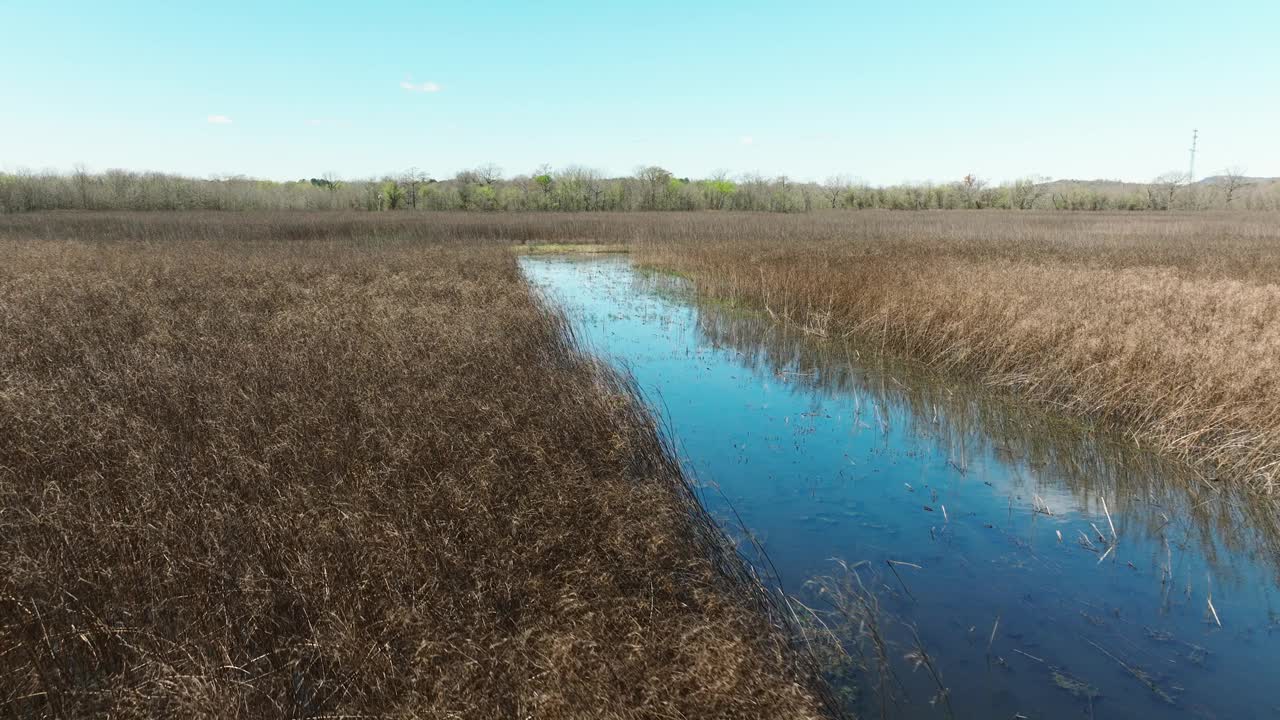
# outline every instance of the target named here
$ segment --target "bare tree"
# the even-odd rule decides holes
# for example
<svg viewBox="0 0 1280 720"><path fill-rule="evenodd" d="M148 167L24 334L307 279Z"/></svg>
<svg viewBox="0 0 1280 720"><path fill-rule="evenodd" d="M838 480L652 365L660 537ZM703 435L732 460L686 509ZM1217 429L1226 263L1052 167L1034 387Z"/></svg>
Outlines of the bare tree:
<svg viewBox="0 0 1280 720"><path fill-rule="evenodd" d="M966 207L975 208L981 208L981 192L986 186L988 182L971 173L964 176L958 186Z"/></svg>
<svg viewBox="0 0 1280 720"><path fill-rule="evenodd" d="M129 194L134 184L134 177L132 173L121 169L109 169L104 174L104 178L111 192L117 209L131 209Z"/></svg>
<svg viewBox="0 0 1280 720"><path fill-rule="evenodd" d="M770 209L779 212L792 212L796 210L792 193L794 188L794 184L789 176L785 175L779 175L773 181L774 187L770 203Z"/></svg>
<svg viewBox="0 0 1280 720"><path fill-rule="evenodd" d="M1223 171L1222 176L1223 180L1222 185L1225 197L1225 206L1230 207L1236 193L1251 184L1247 180L1244 169L1237 166L1233 166Z"/></svg>
<svg viewBox="0 0 1280 720"><path fill-rule="evenodd" d="M1185 173L1175 171L1161 174L1148 185L1147 190L1149 208L1155 210L1169 210L1173 208L1178 191L1187 184L1188 177Z"/></svg>
<svg viewBox="0 0 1280 720"><path fill-rule="evenodd" d="M419 188L430 179L430 176L415 166L405 171L400 181L409 196L410 207L416 210L419 193Z"/></svg>
<svg viewBox="0 0 1280 720"><path fill-rule="evenodd" d="M588 198L588 209L599 209L603 206L604 186L604 178L602 172L589 168L582 168L579 174L582 183L584 195Z"/></svg>
<svg viewBox="0 0 1280 720"><path fill-rule="evenodd" d="M480 183L484 185L492 185L502 180L503 175L501 167L493 163L486 163L476 168L474 172Z"/></svg>
<svg viewBox="0 0 1280 720"><path fill-rule="evenodd" d="M810 212L813 207L813 196L815 188L815 184L811 183L802 183L797 186L803 202L803 208L805 212Z"/></svg>
<svg viewBox="0 0 1280 720"><path fill-rule="evenodd" d="M658 209L658 193L664 191L672 178L672 174L664 168L657 166L646 166L639 168L636 172L636 177L643 186L645 194L643 205L645 209Z"/></svg>
<svg viewBox="0 0 1280 720"><path fill-rule="evenodd" d="M83 163L77 163L74 168L74 172L73 176L79 197L81 209L91 209L90 188L92 183L92 179Z"/></svg>
<svg viewBox="0 0 1280 720"><path fill-rule="evenodd" d="M846 175L841 174L828 177L821 186L823 196L827 198L832 209L836 208L841 204L852 188L852 180Z"/></svg>
<svg viewBox="0 0 1280 720"><path fill-rule="evenodd" d="M558 199L558 204L562 209L578 211L596 209L599 205L603 191L600 173L590 168L572 165L555 174L555 193Z"/></svg>

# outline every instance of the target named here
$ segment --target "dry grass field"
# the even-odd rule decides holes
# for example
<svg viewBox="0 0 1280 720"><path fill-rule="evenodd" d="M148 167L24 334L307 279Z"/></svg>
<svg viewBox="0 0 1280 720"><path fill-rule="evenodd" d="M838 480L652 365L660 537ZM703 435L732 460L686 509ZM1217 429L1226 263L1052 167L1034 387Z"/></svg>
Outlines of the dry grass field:
<svg viewBox="0 0 1280 720"><path fill-rule="evenodd" d="M1144 445L1187 458L1218 479L1246 482L1269 493L1280 490L1280 216L1273 214L1208 214L1090 215L992 212L984 213L822 214L798 218L758 216L698 217L639 223L631 253L638 262L691 277L701 293L759 309L818 336L844 338L864 348L907 355L1122 431Z"/></svg>
<svg viewBox="0 0 1280 720"><path fill-rule="evenodd" d="M817 213L803 214L433 214L299 213L54 213L0 217L0 669L0 713L21 717L137 716L248 717L814 717L823 712L810 664L791 649L774 608L701 509L629 383L580 353L564 320L537 302L519 274L511 245L624 244L638 263L691 277L706 295L756 309L814 335L914 358L1129 434L1138 442L1193 461L1218 478L1280 490L1280 216L1265 214Z"/></svg>
<svg viewBox="0 0 1280 720"><path fill-rule="evenodd" d="M573 217L387 218L374 215L65 215L0 218L0 676L0 716L73 717L808 718L822 714L809 669L771 618L771 605L697 503L629 383L579 353L562 318L535 302L508 248L512 242L587 238L594 230Z"/></svg>

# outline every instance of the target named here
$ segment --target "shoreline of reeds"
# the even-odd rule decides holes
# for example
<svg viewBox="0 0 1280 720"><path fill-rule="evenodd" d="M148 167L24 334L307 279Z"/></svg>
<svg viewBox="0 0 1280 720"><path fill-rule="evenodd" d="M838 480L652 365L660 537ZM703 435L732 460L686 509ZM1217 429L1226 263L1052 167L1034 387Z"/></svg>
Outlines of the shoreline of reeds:
<svg viewBox="0 0 1280 720"><path fill-rule="evenodd" d="M640 266L680 274L707 298L753 309L814 337L852 340L962 376L1127 436L1141 446L1197 466L1207 480L1238 482L1270 495L1280 483L1280 223L1241 222L1229 217L1130 219L1042 215L1030 218L994 213L963 216L942 214L844 224L822 223L721 223L700 237L689 231L657 233L636 242L631 255Z"/></svg>

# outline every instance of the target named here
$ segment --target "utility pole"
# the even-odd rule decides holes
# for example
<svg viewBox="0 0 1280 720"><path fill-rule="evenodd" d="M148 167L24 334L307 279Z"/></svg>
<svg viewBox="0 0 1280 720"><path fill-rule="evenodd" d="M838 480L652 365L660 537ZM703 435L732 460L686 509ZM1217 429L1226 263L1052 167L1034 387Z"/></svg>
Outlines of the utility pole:
<svg viewBox="0 0 1280 720"><path fill-rule="evenodd" d="M1188 184L1192 184L1195 180L1195 158L1197 150L1198 136L1198 129L1193 129L1193 139L1190 150L1190 162L1188 178Z"/></svg>

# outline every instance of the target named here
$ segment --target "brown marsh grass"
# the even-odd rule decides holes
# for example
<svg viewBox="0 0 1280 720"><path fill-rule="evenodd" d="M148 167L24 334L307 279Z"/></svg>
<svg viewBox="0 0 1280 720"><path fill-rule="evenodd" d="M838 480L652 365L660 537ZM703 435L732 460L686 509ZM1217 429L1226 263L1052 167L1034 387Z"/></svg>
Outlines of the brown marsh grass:
<svg viewBox="0 0 1280 720"><path fill-rule="evenodd" d="M702 294L765 311L777 320L814 335L837 338L910 357L1120 431L1147 447L1194 462L1212 477L1242 481L1271 493L1280 488L1280 217L1273 215L1082 215L990 212L986 213L832 213L806 217L720 216L651 223L631 251L638 262L690 277Z"/></svg>
<svg viewBox="0 0 1280 720"><path fill-rule="evenodd" d="M1280 215L1273 213L848 212L835 211L792 215L764 213L436 213L426 217L387 213L249 213L218 220L219 213L36 213L2 218L0 237L88 237L165 243L259 237L360 242L381 238L488 241L535 246L560 243L627 244L637 262L692 277L702 294L760 309L810 334L843 339L916 359L1121 432L1147 447L1193 462L1210 475L1274 492L1280 482Z"/></svg>
<svg viewBox="0 0 1280 720"><path fill-rule="evenodd" d="M580 354L563 319L535 302L506 246L512 241L577 238L576 218L377 220L377 216L85 215L29 215L0 220L0 713L17 717L449 717L463 718L816 717L822 713L809 666L791 650L770 602L702 511L629 382Z"/></svg>

